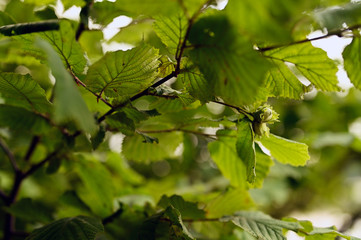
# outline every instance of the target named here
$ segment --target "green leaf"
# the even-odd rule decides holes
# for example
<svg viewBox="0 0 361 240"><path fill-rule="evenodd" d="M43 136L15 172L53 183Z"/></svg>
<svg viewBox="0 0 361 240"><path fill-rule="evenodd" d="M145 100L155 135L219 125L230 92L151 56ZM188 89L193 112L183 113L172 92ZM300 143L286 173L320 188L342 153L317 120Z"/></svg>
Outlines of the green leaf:
<svg viewBox="0 0 361 240"><path fill-rule="evenodd" d="M87 54L87 55L92 62L100 59L103 55L103 51L101 43L103 39L103 32L99 30L91 30L87 31L83 31L78 41L82 48Z"/></svg>
<svg viewBox="0 0 361 240"><path fill-rule="evenodd" d="M194 239L192 235L189 232L183 223L179 210L173 207L174 206L171 206L167 207L164 213L164 216L170 217L169 218L173 225L174 225L181 229L183 234L182 233L181 239L189 240ZM174 233L177 237L178 238L180 234L178 233L177 229L175 229L173 228Z"/></svg>
<svg viewBox="0 0 361 240"><path fill-rule="evenodd" d="M134 45L138 45L142 42L145 41L145 43L148 39L149 34L152 32L153 20L141 19L139 21L135 20L130 24L120 29L120 31L113 37L108 41L111 42L113 41L127 43Z"/></svg>
<svg viewBox="0 0 361 240"><path fill-rule="evenodd" d="M188 22L187 18L182 14L176 14L170 17L160 16L155 18L155 22L153 26L154 30L165 45L170 49L171 53L176 54L179 50L187 30Z"/></svg>
<svg viewBox="0 0 361 240"><path fill-rule="evenodd" d="M271 218L271 217L260 212L253 212L243 211L237 213L229 218L234 224L258 239L265 240L287 240L283 233L282 229L286 229L295 230L302 228L300 224L295 222L287 222ZM228 218L226 216L225 220Z"/></svg>
<svg viewBox="0 0 361 240"><path fill-rule="evenodd" d="M55 122L62 123L66 122L70 120L74 121L79 128L85 132L94 133L96 129L95 121L92 115L89 111L85 103L80 94L74 81L70 75L64 67L59 57L50 44L42 40L37 40L36 44L40 48L44 50L47 56L49 66L56 81L54 92L55 96L54 103L54 118Z"/></svg>
<svg viewBox="0 0 361 240"><path fill-rule="evenodd" d="M193 69L191 68L181 73L178 77L183 83L186 89L189 91L190 95L204 103L214 99L213 94L213 90L209 85L203 74L197 68L193 67Z"/></svg>
<svg viewBox="0 0 361 240"><path fill-rule="evenodd" d="M273 79L269 79L275 81L274 85L280 84L278 92L291 96L293 95L297 96L300 90L300 85L297 85L293 77L290 78L291 73L287 69L280 65L281 62L294 64L295 68L314 85L318 89L326 91L338 91L341 89L337 86L338 82L336 75L338 69L334 61L328 58L326 52L321 49L314 47L311 43L307 42L307 43L291 45L291 46L282 47L272 50L265 51L264 54L267 58L271 59L277 66L283 75L281 79L285 80L287 77L287 82ZM291 93L286 93L291 89Z"/></svg>
<svg viewBox="0 0 361 240"><path fill-rule="evenodd" d="M297 78L291 70L286 66L284 62L280 60L272 59L273 68L269 72L266 78L265 84L270 93L275 96L279 97L283 97L295 99L302 99L304 91L304 86Z"/></svg>
<svg viewBox="0 0 361 240"><path fill-rule="evenodd" d="M271 134L270 136L261 138L260 143L270 151L272 156L280 162L284 164L289 164L295 166L304 166L310 158L308 151L308 146L305 144L290 140Z"/></svg>
<svg viewBox="0 0 361 240"><path fill-rule="evenodd" d="M104 93L107 97L130 96L140 92L150 86L153 81L154 81L157 74L156 70L159 64L158 57L158 51L146 45L142 45L127 51L108 52L104 57L90 67L86 78L84 82L88 87L92 91L100 96Z"/></svg>
<svg viewBox="0 0 361 240"><path fill-rule="evenodd" d="M189 40L194 47L190 54L192 61L196 63L205 77L211 89L214 89L215 94L223 98L225 102L238 105L253 103L257 98L257 91L264 80L265 74L268 69L268 64L253 48L251 44L241 35L237 31L224 15L215 15L200 19L199 21L195 23L191 30Z"/></svg>
<svg viewBox="0 0 361 240"><path fill-rule="evenodd" d="M47 120L43 117L32 112L26 110L22 108L11 106L0 104L0 127L8 127L11 129L19 131L25 131L25 132L29 131L35 134L40 134L48 132L50 129L50 125Z"/></svg>
<svg viewBox="0 0 361 240"><path fill-rule="evenodd" d="M47 225L32 232L29 237L26 238L26 240L42 240L46 239L59 240L94 240L97 233L105 231L101 223L98 219L93 218L84 216L77 216L79 217L65 218L61 219L51 223Z"/></svg>
<svg viewBox="0 0 361 240"><path fill-rule="evenodd" d="M246 172L246 168L243 162L239 157L236 148L236 141L237 139L236 132L227 130L217 130L218 141L210 142L208 145L209 150L212 158L215 162L225 178L226 178L230 181L231 185L241 188L246 188L246 179L247 177Z"/></svg>
<svg viewBox="0 0 361 240"><path fill-rule="evenodd" d="M82 201L88 205L94 213L101 217L105 217L110 215L113 211L113 206L114 188L112 184L112 180L110 172L106 169L104 165L90 155L78 155L76 165L76 171L81 180L84 186L78 187L77 192Z"/></svg>
<svg viewBox="0 0 361 240"><path fill-rule="evenodd" d="M104 127L105 126L100 125L98 130L96 134L97 135L95 135L91 137L91 141L93 149L94 150L96 150L100 144L104 141L106 131Z"/></svg>
<svg viewBox="0 0 361 240"><path fill-rule="evenodd" d="M121 1L116 1L116 4L117 8L129 13L130 15L134 14L150 16L167 15L172 15L179 11L180 7L177 0L166 0L168 1L160 0L125 0Z"/></svg>
<svg viewBox="0 0 361 240"><path fill-rule="evenodd" d="M198 208L197 203L186 201L180 196L178 195L173 195L170 197L163 195L161 199L159 200L158 205L159 206L165 209L170 206L171 206L178 210L183 218L192 219L201 219L205 217L205 212L202 210Z"/></svg>
<svg viewBox="0 0 361 240"><path fill-rule="evenodd" d="M143 162L148 163L152 161L158 161L163 160L166 158L171 158L175 156L174 153L176 149L181 143L183 138L182 133L178 132L173 132L169 133L163 133L151 134L151 138L144 139L141 135L137 134L133 136L128 136L124 139L123 144L123 154L127 159L139 162ZM154 138L158 139L158 144L157 142ZM148 140L148 142L144 142Z"/></svg>
<svg viewBox="0 0 361 240"><path fill-rule="evenodd" d="M85 0L61 0L62 4L63 2L64 10L66 10L73 6L81 7L85 6L85 2L86 4Z"/></svg>
<svg viewBox="0 0 361 240"><path fill-rule="evenodd" d="M210 201L206 206L205 210L207 213L207 218L219 218L227 215L231 215L235 212L243 210L249 209L254 206L254 204L249 192L244 189L240 189L236 188L236 189L231 188L222 193L215 198Z"/></svg>
<svg viewBox="0 0 361 240"><path fill-rule="evenodd" d="M39 86L37 82L32 79L30 75L23 75L12 73L0 73L0 92L1 96L7 104L25 108L29 110L44 113L49 113L51 109L51 104L47 99L45 95L45 91Z"/></svg>
<svg viewBox="0 0 361 240"><path fill-rule="evenodd" d="M314 16L315 20L319 23L322 28L327 28L328 31L333 31L344 28L345 24L350 27L361 23L360 10L361 12L361 4L357 2L353 2L338 7L334 7L334 6L316 11L314 12Z"/></svg>
<svg viewBox="0 0 361 240"><path fill-rule="evenodd" d="M262 151L258 146L258 145L255 146L256 154L256 178L254 183L250 185L252 186L250 187L258 188L262 188L263 182L264 180L267 176L270 170L270 168L273 164L271 157L264 153Z"/></svg>
<svg viewBox="0 0 361 240"><path fill-rule="evenodd" d="M361 89L361 77L359 73L359 70L361 66L361 53L360 55L361 47L361 42L360 37L354 37L350 45L349 45L344 49L343 54L344 63L344 67L350 80L357 89Z"/></svg>
<svg viewBox="0 0 361 240"><path fill-rule="evenodd" d="M5 211L12 214L14 216L28 221L46 223L52 220L50 212L47 212L47 209L41 204L33 201L32 199L28 198L22 198L11 206L12 207L5 207Z"/></svg>
<svg viewBox="0 0 361 240"><path fill-rule="evenodd" d="M75 32L72 27L70 21L60 21L60 30L58 31L43 32L40 36L48 41L53 47L60 56L63 62L63 65L67 68L71 68L73 72L77 75L79 75L83 73L87 62L85 58L84 53L80 45L75 38Z"/></svg>
<svg viewBox="0 0 361 240"><path fill-rule="evenodd" d="M119 131L124 134L129 136L134 135L135 129L135 125L133 120L129 118L128 117L124 112L118 112L116 113L106 117L106 122L111 130L114 131Z"/></svg>
<svg viewBox="0 0 361 240"><path fill-rule="evenodd" d="M15 24L14 18L13 20L12 18L8 13L0 11L0 26L8 25L13 24Z"/></svg>
<svg viewBox="0 0 361 240"><path fill-rule="evenodd" d="M273 42L277 43L282 42L288 42L292 40L291 35L292 18L298 19L300 14L302 13L301 3L294 1L281 0L277 1L277 7L274 6L275 2L271 0L259 0L261 1L245 0L239 1L231 0L227 5L225 11L233 23L246 35L255 38L261 42Z"/></svg>
<svg viewBox="0 0 361 240"><path fill-rule="evenodd" d="M256 160L254 142L254 134L252 129L251 122L250 122L245 119L243 119L237 123L237 135L236 148L238 156L242 159L243 162L246 167L247 177L247 181L250 183L254 183L256 178Z"/></svg>

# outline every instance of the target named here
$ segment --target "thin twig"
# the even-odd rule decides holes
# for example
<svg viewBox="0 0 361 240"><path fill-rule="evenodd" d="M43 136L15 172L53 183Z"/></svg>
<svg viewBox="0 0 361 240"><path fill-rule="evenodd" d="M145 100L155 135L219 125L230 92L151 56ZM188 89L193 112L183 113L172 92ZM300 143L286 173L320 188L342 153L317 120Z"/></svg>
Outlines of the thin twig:
<svg viewBox="0 0 361 240"><path fill-rule="evenodd" d="M53 152L48 155L48 156L38 163L31 166L30 169L23 173L23 178L25 178L27 177L43 166L43 165L51 160L57 155L58 155L61 149L61 148L54 150Z"/></svg>
<svg viewBox="0 0 361 240"><path fill-rule="evenodd" d="M24 159L27 163L30 159L32 155L35 150L36 147L40 140L40 137L39 136L35 136L33 137L28 150L24 158Z"/></svg>
<svg viewBox="0 0 361 240"><path fill-rule="evenodd" d="M112 222L123 213L124 209L123 211L123 206L121 205L119 209L115 212L109 216L103 219L102 222L103 225L107 224Z"/></svg>
<svg viewBox="0 0 361 240"><path fill-rule="evenodd" d="M4 141L0 138L0 146L3 150L9 159L12 166L15 172L19 172L20 170L19 166L17 165L16 160L14 155L10 150Z"/></svg>
<svg viewBox="0 0 361 240"><path fill-rule="evenodd" d="M282 44L266 47L258 48L258 51L263 52L279 48L295 45L304 43L309 42L315 41L327 38L332 36L336 36L343 37L343 33L351 31L356 29L361 28L361 24L357 24L357 25L352 26L344 29L333 31L321 36L313 38L309 38L297 41L284 44Z"/></svg>
<svg viewBox="0 0 361 240"><path fill-rule="evenodd" d="M155 88L159 86L172 78L176 76L176 72L172 72L172 73L160 80L153 84L149 87L141 92L133 96L129 99L130 102L134 101L139 98L143 96L147 95L150 89ZM129 102L125 102L116 106L114 106L108 111L104 114L98 119L98 123L100 123L105 120L106 117L110 115L118 109L125 106Z"/></svg>

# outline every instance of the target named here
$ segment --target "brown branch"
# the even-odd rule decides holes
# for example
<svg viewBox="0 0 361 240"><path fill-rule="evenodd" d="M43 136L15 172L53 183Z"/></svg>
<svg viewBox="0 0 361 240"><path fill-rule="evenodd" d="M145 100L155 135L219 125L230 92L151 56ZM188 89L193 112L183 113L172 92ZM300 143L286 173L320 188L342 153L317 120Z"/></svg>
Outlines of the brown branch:
<svg viewBox="0 0 361 240"><path fill-rule="evenodd" d="M169 80L177 75L175 71L170 74L152 85L141 92L133 96L129 99L130 102L134 101L143 96L147 95L149 90L157 87ZM126 103L122 103L116 106L113 106L109 111L104 114L98 119L98 123L100 123L105 120L106 117L110 115L118 109L125 106L128 102L124 102Z"/></svg>
<svg viewBox="0 0 361 240"><path fill-rule="evenodd" d="M29 170L23 173L23 178L25 178L27 177L39 169L45 164L51 160L57 155L58 155L62 148L58 148L48 155L48 156L38 163L31 166Z"/></svg>
<svg viewBox="0 0 361 240"><path fill-rule="evenodd" d="M0 146L9 159L12 166L15 172L20 172L20 170L19 166L18 166L14 155L3 140L0 137Z"/></svg>
<svg viewBox="0 0 361 240"><path fill-rule="evenodd" d="M183 222L190 222L188 223L197 222L208 222L219 221L222 219L220 218L206 218L202 219L182 219Z"/></svg>
<svg viewBox="0 0 361 240"><path fill-rule="evenodd" d="M306 39L301 40L284 44L282 44L266 47L258 48L258 51L263 52L279 48L284 47L300 44L304 43L309 42L315 41L327 38L333 36L343 37L344 32L348 32L356 29L361 28L361 24L358 24L347 28L334 31L332 31L324 35L318 37Z"/></svg>
<svg viewBox="0 0 361 240"><path fill-rule="evenodd" d="M24 159L27 163L30 159L35 150L36 147L40 140L40 137L39 136L35 136L33 137L28 150L24 158Z"/></svg>
<svg viewBox="0 0 361 240"><path fill-rule="evenodd" d="M112 222L123 213L124 209L123 210L123 205L121 205L119 209L109 216L103 219L102 222L103 225L107 224Z"/></svg>

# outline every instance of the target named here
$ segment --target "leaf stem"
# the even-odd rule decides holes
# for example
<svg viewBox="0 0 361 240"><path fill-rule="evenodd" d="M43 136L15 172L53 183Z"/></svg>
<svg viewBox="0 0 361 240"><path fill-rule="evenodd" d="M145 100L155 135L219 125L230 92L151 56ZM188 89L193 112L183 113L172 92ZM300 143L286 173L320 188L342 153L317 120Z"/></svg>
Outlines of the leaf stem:
<svg viewBox="0 0 361 240"><path fill-rule="evenodd" d="M86 84L81 81L69 67L70 71L70 73L73 77L75 81L78 85L80 85L85 88L85 89L91 93L106 104L108 106L112 108L113 106L109 102L99 95L90 90L86 85Z"/></svg>
<svg viewBox="0 0 361 240"><path fill-rule="evenodd" d="M115 219L116 218L122 214L124 210L123 211L123 206L121 205L119 209L109 216L107 217L102 220L102 224L105 225L114 221Z"/></svg>
<svg viewBox="0 0 361 240"><path fill-rule="evenodd" d="M19 172L20 172L20 169L17 163L14 155L3 140L0 137L0 146L9 159L14 171L16 172L14 173Z"/></svg>

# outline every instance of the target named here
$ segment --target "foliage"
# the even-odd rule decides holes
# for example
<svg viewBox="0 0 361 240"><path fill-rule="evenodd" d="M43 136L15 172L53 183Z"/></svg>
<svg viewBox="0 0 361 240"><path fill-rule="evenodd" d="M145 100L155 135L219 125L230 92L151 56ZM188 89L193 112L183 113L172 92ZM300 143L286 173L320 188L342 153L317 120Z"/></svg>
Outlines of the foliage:
<svg viewBox="0 0 361 240"><path fill-rule="evenodd" d="M5 240L29 239L103 239L243 239L284 240L290 230L307 239L359 239L343 233L361 216L358 199L346 200L352 189L345 189L344 184L361 175L355 170L360 169L361 136L355 130L360 123L360 63L360 3L337 0L308 1L268 0L257 1L173 0L151 0L96 1L91 0L61 1L66 10L74 6L80 7L79 22L57 16L56 0L10 0L0 6L0 203L0 237ZM310 210L332 204L346 208L352 219L338 231L335 227L317 228L311 222L288 218L296 211ZM353 39L343 52L341 62L330 59L325 51L314 46L314 41L332 36ZM101 31L118 16L127 16L132 20L108 41ZM342 92L336 73L343 65L353 86L343 98L332 92ZM130 50L105 51L102 45L114 42L132 44ZM306 38L317 29L325 34L313 39Z"/></svg>

